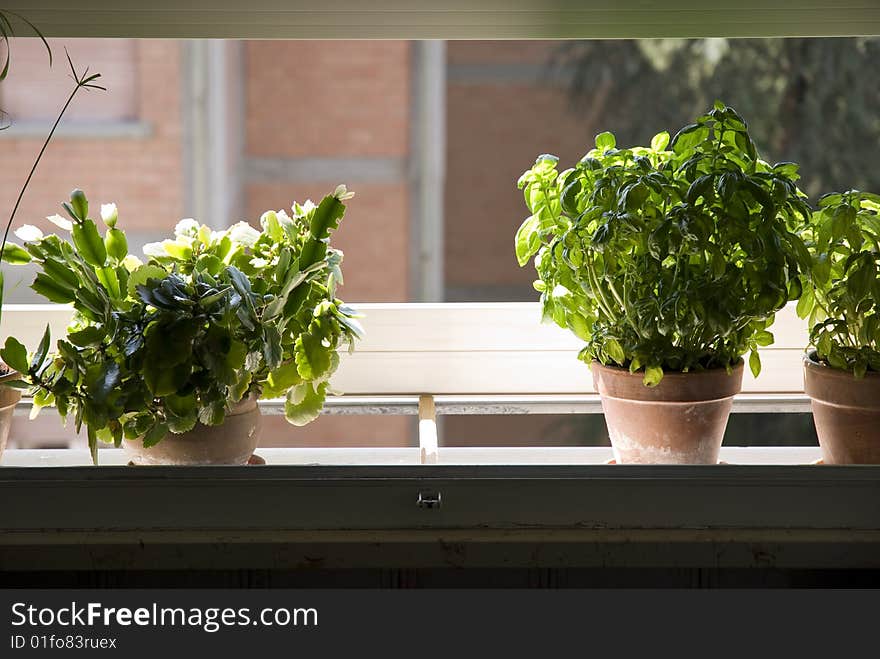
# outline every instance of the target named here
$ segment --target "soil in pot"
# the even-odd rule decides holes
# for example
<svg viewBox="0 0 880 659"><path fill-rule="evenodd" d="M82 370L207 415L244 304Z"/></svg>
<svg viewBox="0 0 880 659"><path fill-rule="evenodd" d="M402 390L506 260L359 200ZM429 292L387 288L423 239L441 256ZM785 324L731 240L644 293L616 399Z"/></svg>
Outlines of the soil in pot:
<svg viewBox="0 0 880 659"><path fill-rule="evenodd" d="M261 435L262 421L256 397L252 396L235 405L227 414L223 424L216 426L207 426L199 423L190 431L179 434L170 433L155 445L145 449L140 440L124 441L124 448L131 463L138 465L242 465L247 464L258 444Z"/></svg>
<svg viewBox="0 0 880 659"><path fill-rule="evenodd" d="M817 362L814 355L805 355L804 364L805 392L810 396L813 415L824 464L880 464L880 373L868 371L863 378L857 379L852 372L840 370Z"/></svg>
<svg viewBox="0 0 880 659"><path fill-rule="evenodd" d="M656 387L648 387L643 384L643 373L630 374L627 369L605 366L598 362L592 364L593 377L602 401L603 410L616 462L635 464L717 464L718 458L734 395L742 389L743 364L740 360L729 375L724 368L684 373L667 372Z"/></svg>
<svg viewBox="0 0 880 659"><path fill-rule="evenodd" d="M20 375L17 371L13 371L0 361L0 460L5 449L13 420L15 407L22 397L21 390L5 385L5 383L14 380L20 379Z"/></svg>

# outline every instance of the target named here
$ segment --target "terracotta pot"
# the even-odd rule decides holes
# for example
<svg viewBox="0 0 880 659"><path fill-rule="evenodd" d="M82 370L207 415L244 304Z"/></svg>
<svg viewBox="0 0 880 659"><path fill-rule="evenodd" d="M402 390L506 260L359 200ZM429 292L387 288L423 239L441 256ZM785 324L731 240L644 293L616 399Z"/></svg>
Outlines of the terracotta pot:
<svg viewBox="0 0 880 659"><path fill-rule="evenodd" d="M209 426L198 423L193 430L180 434L169 433L156 445L145 449L140 440L129 440L124 442L124 447L130 462L139 465L237 465L246 464L256 448L261 434L262 420L256 397L252 396L238 403L227 414L223 425Z"/></svg>
<svg viewBox="0 0 880 659"><path fill-rule="evenodd" d="M743 361L737 364L729 376L725 369L666 374L656 387L647 387L642 383L643 373L630 374L627 369L606 366L593 361L592 372L601 401L616 461L620 463L649 464L717 464L718 458L734 395L742 389Z"/></svg>
<svg viewBox="0 0 880 659"><path fill-rule="evenodd" d="M809 396L824 464L880 464L880 373L870 372L859 380L850 372L837 369L818 363L811 355L804 355L804 368L805 391Z"/></svg>
<svg viewBox="0 0 880 659"><path fill-rule="evenodd" d="M20 374L16 371L11 371L0 378L0 457L1 459L6 446L12 422L15 408L22 396L21 390L7 386L3 383L20 378Z"/></svg>

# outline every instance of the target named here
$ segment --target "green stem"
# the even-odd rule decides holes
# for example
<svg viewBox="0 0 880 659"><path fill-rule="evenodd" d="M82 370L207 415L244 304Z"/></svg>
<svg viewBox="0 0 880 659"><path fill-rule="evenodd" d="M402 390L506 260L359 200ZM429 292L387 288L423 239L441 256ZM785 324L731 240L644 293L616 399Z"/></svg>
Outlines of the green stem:
<svg viewBox="0 0 880 659"><path fill-rule="evenodd" d="M74 97L81 87L81 85L78 81L76 86L71 93L54 123L39 153L19 194L6 226L0 248L0 254L4 252L8 238L8 234L12 223L28 186L53 136L56 129Z"/></svg>

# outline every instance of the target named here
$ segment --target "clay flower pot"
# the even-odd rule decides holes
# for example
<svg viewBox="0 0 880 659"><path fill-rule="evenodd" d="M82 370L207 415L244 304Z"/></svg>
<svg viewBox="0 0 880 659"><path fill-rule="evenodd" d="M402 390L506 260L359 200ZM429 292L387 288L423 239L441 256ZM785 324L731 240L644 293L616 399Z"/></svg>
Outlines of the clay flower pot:
<svg viewBox="0 0 880 659"><path fill-rule="evenodd" d="M851 372L829 367L816 361L813 355L804 355L805 392L811 397L811 405L824 464L880 464L880 373L870 372L859 380Z"/></svg>
<svg viewBox="0 0 880 659"><path fill-rule="evenodd" d="M656 387L644 386L641 373L631 374L627 369L605 366L595 360L592 365L592 372L601 401L616 462L638 464L717 464L718 458L734 395L742 389L743 361L734 366L731 375L724 368L684 373L667 372Z"/></svg>
<svg viewBox="0 0 880 659"><path fill-rule="evenodd" d="M235 405L227 414L223 424L216 426L207 426L199 423L190 431L179 434L170 433L154 446L145 449L140 440L129 440L124 442L124 447L130 462L139 465L245 465L251 457L259 441L262 426L260 410L254 395Z"/></svg>
<svg viewBox="0 0 880 659"><path fill-rule="evenodd" d="M15 408L22 395L21 390L13 388L3 383L20 379L20 374L15 371L10 371L4 375L0 376L0 457L1 459L6 446L13 418Z"/></svg>

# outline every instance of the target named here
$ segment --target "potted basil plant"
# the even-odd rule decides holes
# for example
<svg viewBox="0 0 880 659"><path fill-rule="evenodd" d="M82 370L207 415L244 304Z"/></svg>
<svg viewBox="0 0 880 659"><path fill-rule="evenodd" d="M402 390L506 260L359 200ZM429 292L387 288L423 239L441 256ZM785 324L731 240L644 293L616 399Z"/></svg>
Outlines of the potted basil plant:
<svg viewBox="0 0 880 659"><path fill-rule="evenodd" d="M239 464L247 462L258 442L260 421L257 400L262 397L286 397L285 415L292 424L304 425L320 414L332 374L338 365L337 347L346 340L351 347L361 333L354 311L335 297L336 285L342 281L340 252L329 246L330 234L336 229L352 194L342 185L318 204L293 204L292 213L268 211L261 217L261 231L241 222L224 231L214 231L189 219L177 224L174 238L145 246L146 263L129 253L125 233L117 227L118 213L113 204L100 207L106 230L102 236L83 192L77 189L63 206L70 218L49 218L71 233L72 242L28 226L17 234L25 239L21 250L41 268L31 287L52 302L72 305L75 312L67 334L52 352L48 327L34 355L29 359L22 344L11 337L0 354L33 384L35 409L54 404L63 418L73 417L77 430L85 423L93 458L96 462L98 441L125 445L135 464Z"/></svg>
<svg viewBox="0 0 880 659"><path fill-rule="evenodd" d="M809 395L824 462L830 464L880 464L880 195L853 190L842 193L830 193L821 198L811 224L804 230L804 238L815 260L809 275L804 277L804 290L796 308L800 317L808 319L810 330L810 345L804 359L805 391Z"/></svg>
<svg viewBox="0 0 880 659"><path fill-rule="evenodd" d="M518 181L530 213L515 237L516 256L522 267L534 256L544 318L570 330L587 344L578 356L590 365L602 402L616 461L634 463L716 463L734 394L740 391L745 353L755 377L760 371L759 347L771 344L774 313L801 294L800 274L810 266L810 256L797 232L811 214L796 184L798 166L790 162L771 166L759 159L743 118L733 109L720 102L670 139L667 132L657 134L649 146L618 148L613 133L598 134L595 145L574 167L559 172L557 157L543 154Z"/></svg>

